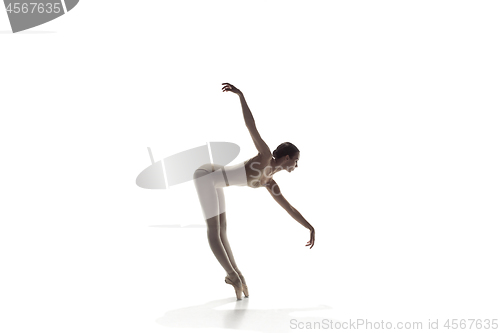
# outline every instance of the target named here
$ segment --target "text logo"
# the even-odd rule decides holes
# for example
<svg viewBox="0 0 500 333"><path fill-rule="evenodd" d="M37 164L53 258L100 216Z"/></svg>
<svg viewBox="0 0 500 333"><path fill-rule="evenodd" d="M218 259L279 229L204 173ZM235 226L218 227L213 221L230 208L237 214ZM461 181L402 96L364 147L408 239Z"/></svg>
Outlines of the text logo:
<svg viewBox="0 0 500 333"><path fill-rule="evenodd" d="M13 33L25 30L48 22L65 14L75 7L80 0L33 0L29 1L9 0L4 0L4 2L6 9Z"/></svg>

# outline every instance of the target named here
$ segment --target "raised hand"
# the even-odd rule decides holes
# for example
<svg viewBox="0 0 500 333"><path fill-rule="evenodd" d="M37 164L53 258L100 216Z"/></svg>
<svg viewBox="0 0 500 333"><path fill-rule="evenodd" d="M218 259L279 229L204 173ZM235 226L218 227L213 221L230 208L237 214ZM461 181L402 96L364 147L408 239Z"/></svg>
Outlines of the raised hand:
<svg viewBox="0 0 500 333"><path fill-rule="evenodd" d="M242 93L239 89L235 87L235 86L228 83L221 83L224 85L222 89L223 92L225 92L229 91L234 93L238 95L241 95Z"/></svg>
<svg viewBox="0 0 500 333"><path fill-rule="evenodd" d="M310 246L310 250L312 248L315 242L315 232L314 228L311 228L310 231L310 239L308 243L307 242L306 246Z"/></svg>

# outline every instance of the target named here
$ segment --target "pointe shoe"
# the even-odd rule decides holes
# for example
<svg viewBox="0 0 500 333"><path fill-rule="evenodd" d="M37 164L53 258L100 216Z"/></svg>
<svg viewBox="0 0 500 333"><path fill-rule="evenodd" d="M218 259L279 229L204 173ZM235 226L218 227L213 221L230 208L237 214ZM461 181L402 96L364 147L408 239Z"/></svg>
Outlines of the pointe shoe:
<svg viewBox="0 0 500 333"><path fill-rule="evenodd" d="M237 299L237 300L241 300L242 298L243 287L239 287L239 289L228 276L225 277L225 282L228 284L232 285L234 287Z"/></svg>
<svg viewBox="0 0 500 333"><path fill-rule="evenodd" d="M245 297L249 297L248 288L246 284L244 282L243 284L244 278L242 280L242 276L239 272L239 276L242 282L243 294L244 292Z"/></svg>
<svg viewBox="0 0 500 333"><path fill-rule="evenodd" d="M249 297L248 289L247 285L242 283L242 286L243 292L245 296L245 297Z"/></svg>

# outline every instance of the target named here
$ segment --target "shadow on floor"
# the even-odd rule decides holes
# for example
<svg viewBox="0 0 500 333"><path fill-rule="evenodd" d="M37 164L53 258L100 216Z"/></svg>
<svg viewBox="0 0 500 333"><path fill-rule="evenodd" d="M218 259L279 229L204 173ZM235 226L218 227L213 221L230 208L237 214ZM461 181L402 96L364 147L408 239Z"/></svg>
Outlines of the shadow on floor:
<svg viewBox="0 0 500 333"><path fill-rule="evenodd" d="M231 329L249 330L267 333L282 333L295 331L299 328L292 329L291 322L292 318L302 322L311 321L320 322L324 319L332 319L323 317L294 317L289 314L298 311L310 311L331 309L331 307L324 305L320 305L316 307L273 309L253 309L249 308L249 298L245 298L240 301L235 301L234 297L212 301L202 305L193 306L169 311L162 317L155 321L159 324L171 328L192 328L197 329L208 328ZM229 303L235 304L233 309L214 309Z"/></svg>

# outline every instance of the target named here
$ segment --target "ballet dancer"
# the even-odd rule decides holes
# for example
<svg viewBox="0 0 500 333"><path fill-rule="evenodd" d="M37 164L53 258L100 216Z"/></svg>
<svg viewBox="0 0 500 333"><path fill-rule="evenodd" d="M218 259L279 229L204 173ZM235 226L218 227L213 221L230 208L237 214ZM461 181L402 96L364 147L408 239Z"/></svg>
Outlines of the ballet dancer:
<svg viewBox="0 0 500 333"><path fill-rule="evenodd" d="M225 232L227 226L225 201L223 187L235 185L256 188L265 187L277 203L289 213L293 218L310 231L310 239L306 245L312 248L315 241L315 229L304 218L283 196L278 185L272 177L276 172L286 169L290 173L298 167L298 161L300 157L300 152L295 145L288 142L281 143L271 154L269 147L262 139L257 130L254 119L241 91L229 83L223 83L222 92L232 92L239 96L243 112L244 120L256 147L258 151L257 155L243 162L230 166L224 166L212 163L202 165L194 172L193 177L194 182L207 226L207 234L210 248L219 262L226 272L225 282L233 286L238 300L242 300L242 293L249 297L248 288L244 277L236 263Z"/></svg>

